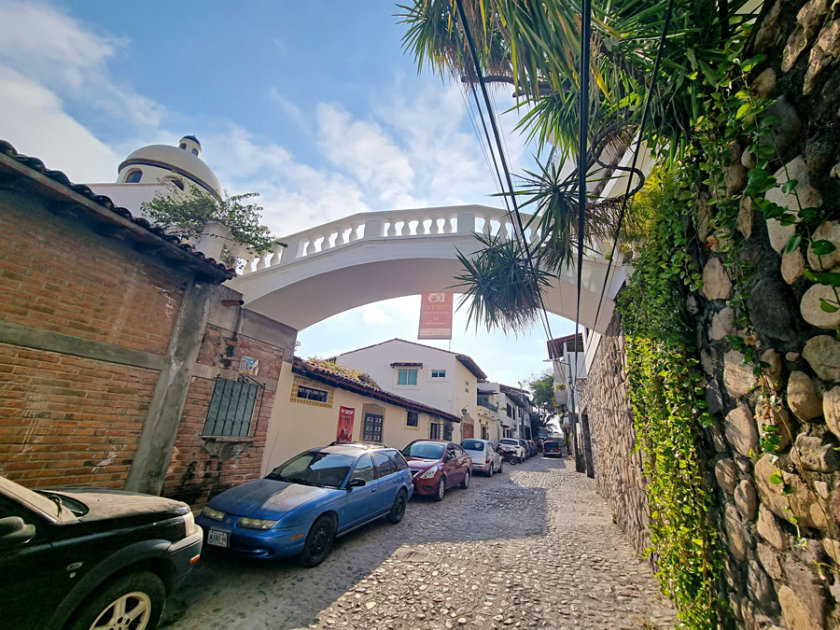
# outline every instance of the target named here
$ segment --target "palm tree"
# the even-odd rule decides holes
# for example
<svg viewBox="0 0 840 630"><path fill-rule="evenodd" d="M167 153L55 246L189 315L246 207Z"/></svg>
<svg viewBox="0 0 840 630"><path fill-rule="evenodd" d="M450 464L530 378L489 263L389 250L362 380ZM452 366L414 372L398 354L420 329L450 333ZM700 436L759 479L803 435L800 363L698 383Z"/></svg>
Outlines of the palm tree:
<svg viewBox="0 0 840 630"><path fill-rule="evenodd" d="M651 90L650 123L643 136L648 147L669 147L672 157L679 156L707 93L719 86L710 84L712 69L731 62L730 49L746 37L743 27L749 16L741 13L747 0L701 0L674 3L670 30L663 46L660 76L651 77L667 6L660 0L601 0L593 3L590 84L588 151L584 166L590 179L609 177L618 168L617 162L640 126L645 95ZM441 74L450 72L466 84L478 82L478 75L466 46L465 27L473 35L484 81L511 85L523 114L518 127L540 146L550 145L559 161L577 154L580 107L580 4L573 0L460 0L467 23L461 23L456 0L415 0L414 5L402 6L401 21L408 27L403 39L405 49L414 56L420 72L426 67ZM494 289L486 279L534 275L524 262L528 253L497 241L485 241L477 259L459 279L471 301L470 316L476 323L516 330L534 320L539 299L525 294L543 287L545 279L541 274L500 291ZM550 160L535 172L527 172L520 178L521 188L512 192L533 210L531 225L539 237L530 246L542 270L555 275L571 262L576 250L578 217L577 173L562 178L560 166ZM621 197L589 201L585 217L584 242L614 234ZM491 270L490 264L514 266L506 270ZM609 148L614 158L610 163L601 161ZM640 172L632 194L642 186ZM507 250L495 254L486 250L499 247Z"/></svg>

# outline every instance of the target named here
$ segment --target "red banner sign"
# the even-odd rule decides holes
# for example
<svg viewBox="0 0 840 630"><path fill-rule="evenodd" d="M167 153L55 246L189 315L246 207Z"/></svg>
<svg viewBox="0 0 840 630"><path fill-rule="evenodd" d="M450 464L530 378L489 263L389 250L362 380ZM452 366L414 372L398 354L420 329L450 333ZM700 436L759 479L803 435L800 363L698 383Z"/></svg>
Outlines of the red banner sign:
<svg viewBox="0 0 840 630"><path fill-rule="evenodd" d="M452 339L453 306L453 293L448 293L439 292L422 294L418 339Z"/></svg>
<svg viewBox="0 0 840 630"><path fill-rule="evenodd" d="M342 406L340 406L339 415L337 434L337 442L351 442L352 440L355 409Z"/></svg>

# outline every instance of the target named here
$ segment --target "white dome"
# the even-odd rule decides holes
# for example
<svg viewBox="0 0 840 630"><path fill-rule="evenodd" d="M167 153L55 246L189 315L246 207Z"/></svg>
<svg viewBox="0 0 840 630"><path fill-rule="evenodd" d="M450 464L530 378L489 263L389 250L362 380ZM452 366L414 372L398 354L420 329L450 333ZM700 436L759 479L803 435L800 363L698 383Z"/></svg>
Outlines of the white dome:
<svg viewBox="0 0 840 630"><path fill-rule="evenodd" d="M215 174L197 154L200 150L200 143L192 136L185 136L180 143L184 148L166 145L152 145L141 148L131 153L119 166L118 182L127 182L140 181L145 183L146 177L138 180L131 179L131 172L142 171L145 177L147 170L157 180L167 179L165 175L181 176L186 178L219 197L223 194L220 182Z"/></svg>

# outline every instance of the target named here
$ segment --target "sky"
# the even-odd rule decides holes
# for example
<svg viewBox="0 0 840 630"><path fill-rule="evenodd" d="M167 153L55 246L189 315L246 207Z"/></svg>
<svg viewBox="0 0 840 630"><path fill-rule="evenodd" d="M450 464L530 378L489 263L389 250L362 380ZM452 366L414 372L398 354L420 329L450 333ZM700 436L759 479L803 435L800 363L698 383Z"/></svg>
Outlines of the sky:
<svg viewBox="0 0 840 630"><path fill-rule="evenodd" d="M403 49L398 5L383 0L229 1L225 0L116 2L109 0L0 0L0 138L80 183L114 182L120 161L137 148L151 144L175 145L182 135L195 134L202 144L201 158L215 171L228 194L258 192L264 223L279 237L359 212L477 203L499 207L498 188L459 82L423 71ZM411 296L363 306L332 317L299 332L298 356L322 358L396 337L416 342L420 296ZM422 342L471 356L491 380L516 385L548 371L545 331L540 327L518 336L468 327L464 308L456 312L452 340ZM536 149L514 131L515 113L499 116L512 171L531 167ZM513 104L510 87L493 91L494 109L501 113ZM574 333L573 322L551 315L551 333L555 337Z"/></svg>

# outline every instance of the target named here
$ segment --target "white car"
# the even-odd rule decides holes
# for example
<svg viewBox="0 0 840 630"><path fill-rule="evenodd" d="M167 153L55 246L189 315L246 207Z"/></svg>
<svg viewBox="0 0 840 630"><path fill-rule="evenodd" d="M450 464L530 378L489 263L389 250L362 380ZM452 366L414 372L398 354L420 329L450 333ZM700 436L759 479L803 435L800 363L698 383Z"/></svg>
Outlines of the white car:
<svg viewBox="0 0 840 630"><path fill-rule="evenodd" d="M499 441L499 448L505 451L509 456L513 464L514 463L520 463L525 461L526 457L526 452L524 448L517 439L509 438L504 438Z"/></svg>
<svg viewBox="0 0 840 630"><path fill-rule="evenodd" d="M468 438L461 441L462 447L472 460L472 469L474 473L481 472L488 476L492 476L494 472L503 472L503 460L501 456L490 441L482 439Z"/></svg>

